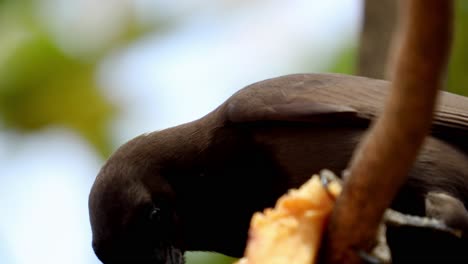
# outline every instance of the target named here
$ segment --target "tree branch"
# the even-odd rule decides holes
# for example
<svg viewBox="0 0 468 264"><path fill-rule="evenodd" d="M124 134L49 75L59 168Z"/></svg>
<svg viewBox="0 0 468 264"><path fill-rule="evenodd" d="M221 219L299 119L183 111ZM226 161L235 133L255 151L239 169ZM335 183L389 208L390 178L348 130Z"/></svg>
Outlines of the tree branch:
<svg viewBox="0 0 468 264"><path fill-rule="evenodd" d="M373 125L368 136L356 150L348 168L349 176L345 178L344 190L337 201L328 228L328 235L325 246L325 260L329 263L360 263L356 252L361 249L366 250L372 247L377 229L385 209L389 207L393 199L405 181L408 173L430 128L438 90L440 89L445 71L451 42L452 16L452 1L444 0L404 0L400 3L400 25L403 29L402 42L397 53L392 88L385 104L384 111Z"/></svg>
<svg viewBox="0 0 468 264"><path fill-rule="evenodd" d="M373 0L365 0L364 5L364 13L359 43L359 53L357 66L357 73L358 75L372 78L381 79L385 78L387 55L392 41L392 37L395 26L397 5L395 0L381 0L377 1Z"/></svg>

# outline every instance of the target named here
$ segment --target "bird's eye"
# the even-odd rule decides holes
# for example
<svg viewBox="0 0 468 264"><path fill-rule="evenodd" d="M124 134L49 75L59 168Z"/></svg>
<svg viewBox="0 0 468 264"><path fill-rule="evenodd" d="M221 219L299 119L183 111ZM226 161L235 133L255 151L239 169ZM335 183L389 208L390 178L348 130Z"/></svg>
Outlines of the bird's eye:
<svg viewBox="0 0 468 264"><path fill-rule="evenodd" d="M154 207L150 210L149 217L149 219L152 221L159 221L161 217L161 212L160 208Z"/></svg>

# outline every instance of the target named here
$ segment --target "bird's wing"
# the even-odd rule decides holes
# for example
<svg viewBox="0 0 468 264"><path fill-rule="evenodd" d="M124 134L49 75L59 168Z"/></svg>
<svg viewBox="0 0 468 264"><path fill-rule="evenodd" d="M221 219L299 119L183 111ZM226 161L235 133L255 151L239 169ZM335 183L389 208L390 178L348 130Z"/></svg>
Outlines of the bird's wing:
<svg viewBox="0 0 468 264"><path fill-rule="evenodd" d="M368 125L370 121L380 114L389 89L389 82L381 80L355 76L338 74L295 74L270 79L255 83L242 89L232 96L226 103L226 117L228 121L236 123L269 121L335 123L340 122L344 124L363 124ZM432 133L433 135L468 151L468 102L468 98L445 92L441 92L436 112L434 117Z"/></svg>
<svg viewBox="0 0 468 264"><path fill-rule="evenodd" d="M328 120L335 122L337 118L344 121L349 118L353 119L357 118L369 121L379 114L387 89L387 82L365 78L345 75L331 74L294 74L266 80L248 86L236 93L227 101L226 110L228 121L235 122L281 121L290 122L322 122Z"/></svg>

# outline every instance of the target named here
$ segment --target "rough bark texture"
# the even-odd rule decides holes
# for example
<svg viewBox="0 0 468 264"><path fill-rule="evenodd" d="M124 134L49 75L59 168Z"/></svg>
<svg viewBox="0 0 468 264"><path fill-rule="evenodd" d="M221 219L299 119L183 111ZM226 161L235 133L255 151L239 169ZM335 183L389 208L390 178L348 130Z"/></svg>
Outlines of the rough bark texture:
<svg viewBox="0 0 468 264"><path fill-rule="evenodd" d="M396 55L393 85L384 107L384 111L371 128L368 136L356 150L349 167L349 173L345 180L345 187L337 202L329 224L328 237L325 246L325 258L328 263L359 263L358 250L366 250L372 247L377 228L385 211L406 179L408 173L430 128L438 90L441 89L451 42L452 1L428 0L402 0L400 4L402 43L398 47Z"/></svg>
<svg viewBox="0 0 468 264"><path fill-rule="evenodd" d="M364 13L360 37L358 63L358 75L372 78L383 79L386 77L386 64L396 20L397 12L396 13L397 3L395 0L365 0Z"/></svg>

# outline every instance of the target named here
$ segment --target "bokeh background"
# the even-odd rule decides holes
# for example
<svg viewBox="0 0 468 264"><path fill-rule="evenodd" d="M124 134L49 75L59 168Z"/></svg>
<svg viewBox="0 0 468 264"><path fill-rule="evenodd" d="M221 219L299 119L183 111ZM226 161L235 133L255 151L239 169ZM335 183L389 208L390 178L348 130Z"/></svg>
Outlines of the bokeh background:
<svg viewBox="0 0 468 264"><path fill-rule="evenodd" d="M91 248L91 233L88 219L87 202L89 190L100 167L113 150L128 140L142 133L162 129L202 117L242 87L264 79L292 73L323 72L355 73L364 2L360 0L248 0L183 0L0 0L0 263L7 264L45 263L50 264L99 264ZM457 36L448 74L448 90L463 94L468 91L467 57L468 38L462 27L468 24L468 3L462 0L457 2ZM212 264L231 263L233 259L217 254L187 253L188 264Z"/></svg>

